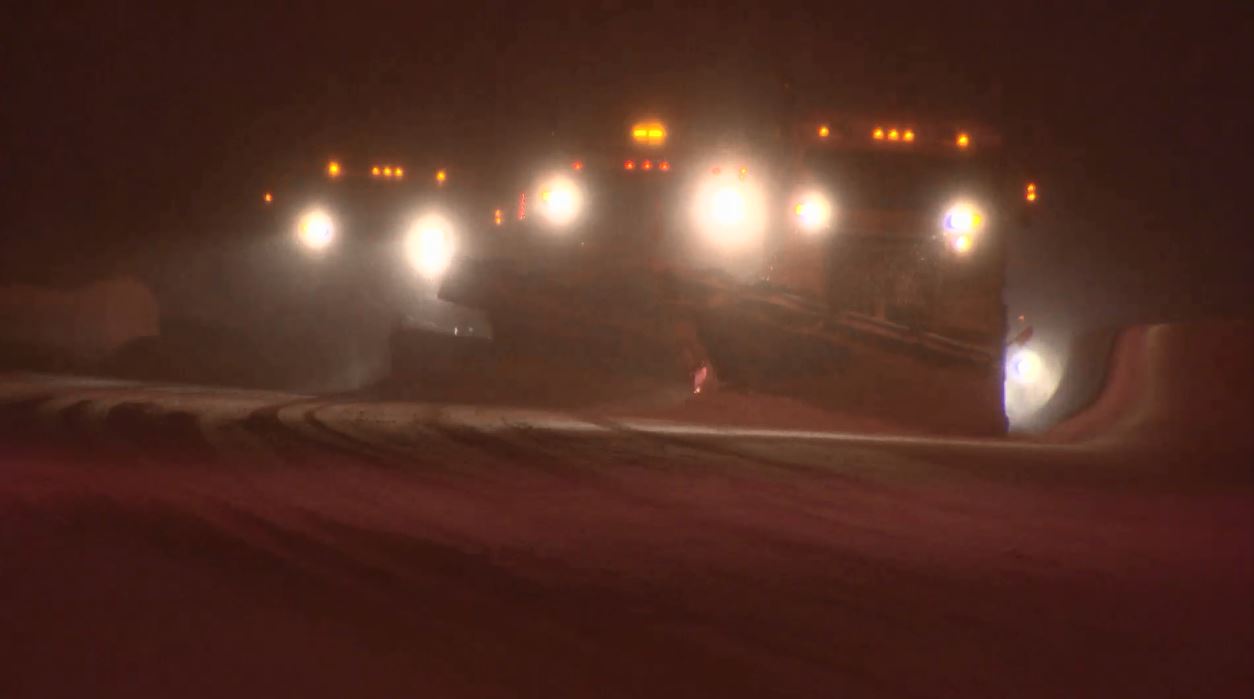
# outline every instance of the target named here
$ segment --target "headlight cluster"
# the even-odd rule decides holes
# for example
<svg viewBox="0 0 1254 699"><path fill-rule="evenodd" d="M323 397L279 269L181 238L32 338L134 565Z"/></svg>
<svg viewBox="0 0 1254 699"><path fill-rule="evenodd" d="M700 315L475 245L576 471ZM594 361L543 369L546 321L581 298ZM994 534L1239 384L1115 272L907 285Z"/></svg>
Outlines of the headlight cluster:
<svg viewBox="0 0 1254 699"><path fill-rule="evenodd" d="M298 222L297 231L297 239L305 248L317 252L327 249L333 242L335 237L335 226L333 221L327 213L320 209L313 209L303 213Z"/></svg>
<svg viewBox="0 0 1254 699"><path fill-rule="evenodd" d="M715 167L697 183L689 213L693 226L710 245L724 253L743 253L762 243L770 220L778 220L769 210L766 193L757 181L748 177L748 168L741 165L738 169ZM423 279L437 280L445 274L452 263L456 248L456 231L449 219L440 213L426 213L415 220L403 234L402 243L404 258ZM585 194L581 181L560 173L541 179L534 191L533 209L541 222L554 229L567 229L582 218L585 207ZM946 246L957 255L967 255L974 250L986 223L984 212L972 202L956 201L942 211L940 226ZM796 229L809 234L819 234L833 228L835 208L827 193L814 189L802 192L790 199L788 213ZM296 240L310 253L323 253L335 243L337 224L328 212L319 207L304 212L297 221ZM495 224L501 225L504 216L499 208L494 215ZM332 172L338 172L337 163L331 163Z"/></svg>
<svg viewBox="0 0 1254 699"><path fill-rule="evenodd" d="M766 227L763 193L752 180L715 176L699 185L690 213L693 223L709 243L725 251L734 252L761 241Z"/></svg>
<svg viewBox="0 0 1254 699"><path fill-rule="evenodd" d="M455 244L453 227L448 220L438 214L428 214L421 217L414 222L407 233L404 242L406 258L415 271L428 280L438 280L448 269L453 259Z"/></svg>
<svg viewBox="0 0 1254 699"><path fill-rule="evenodd" d="M818 192L810 192L798 198L793 207L793 214L799 226L803 231L812 232L819 232L830 227L832 216L832 205L826 196Z"/></svg>
<svg viewBox="0 0 1254 699"><path fill-rule="evenodd" d="M977 237L983 230L985 223L985 218L983 212L973 204L966 202L958 202L947 208L942 217L941 225L948 247L961 256L967 254L974 248Z"/></svg>
<svg viewBox="0 0 1254 699"><path fill-rule="evenodd" d="M410 266L423 278L434 281L439 279L448 269L452 262L456 248L455 228L447 218L437 213L427 213L417 218L405 232L402 239L403 254ZM296 228L296 240L305 249L313 253L320 253L328 249L334 242L336 235L336 223L325 210L316 208L305 212L298 218Z"/></svg>
<svg viewBox="0 0 1254 699"><path fill-rule="evenodd" d="M564 228L578 220L583 208L583 192L577 183L565 176L553 176L542 182L538 188L536 209L544 222L555 228Z"/></svg>

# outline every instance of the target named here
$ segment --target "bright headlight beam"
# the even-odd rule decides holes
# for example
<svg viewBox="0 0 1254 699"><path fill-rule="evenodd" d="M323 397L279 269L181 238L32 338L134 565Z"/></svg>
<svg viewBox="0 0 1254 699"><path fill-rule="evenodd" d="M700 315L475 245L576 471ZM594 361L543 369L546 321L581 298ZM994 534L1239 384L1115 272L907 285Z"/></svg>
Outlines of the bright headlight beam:
<svg viewBox="0 0 1254 699"><path fill-rule="evenodd" d="M942 226L947 233L960 234L974 233L983 227L984 219L983 213L973 205L964 202L956 204L947 209L942 219Z"/></svg>
<svg viewBox="0 0 1254 699"><path fill-rule="evenodd" d="M735 187L727 186L717 190L710 199L709 218L717 224L728 225L735 225L744 221L746 212L746 204L744 195Z"/></svg>
<svg viewBox="0 0 1254 699"><path fill-rule="evenodd" d="M755 182L749 179L743 179L733 174L725 175L715 174L702 180L696 188L690 211L694 226L706 240L720 250L730 253L743 250L747 246L760 242L763 237L766 219L762 193Z"/></svg>
<svg viewBox="0 0 1254 699"><path fill-rule="evenodd" d="M436 280L443 276L451 264L455 250L454 230L450 222L439 214L427 214L416 220L410 228L405 239L405 252L410 265L425 279Z"/></svg>
<svg viewBox="0 0 1254 699"><path fill-rule="evenodd" d="M575 182L563 176L555 176L543 182L539 188L537 208L542 218L550 224L559 227L564 227L574 222L580 215L582 208L582 194Z"/></svg>
<svg viewBox="0 0 1254 699"><path fill-rule="evenodd" d="M816 232L827 228L831 220L832 214L832 208L829 200L823 194L813 192L801 196L793 208L793 213L800 227L804 230L810 232Z"/></svg>
<svg viewBox="0 0 1254 699"><path fill-rule="evenodd" d="M1042 363L1040 356L1031 349L1024 348L1012 355L1008 364L1008 372L1009 378L1020 383L1029 384L1041 379Z"/></svg>
<svg viewBox="0 0 1254 699"><path fill-rule="evenodd" d="M320 251L326 249L333 242L335 234L335 226L330 216L324 211L320 209L313 209L303 214L298 221L297 232L298 241L307 248L314 251Z"/></svg>
<svg viewBox="0 0 1254 699"><path fill-rule="evenodd" d="M951 205L945 210L941 219L941 225L947 246L954 252L964 256L970 254L976 245L978 236L984 227L985 219L982 210L970 202L960 201Z"/></svg>
<svg viewBox="0 0 1254 699"><path fill-rule="evenodd" d="M1047 405L1058 389L1065 367L1065 356L1047 344L1037 341L1031 346L1009 348L1004 367L1004 398L1006 414L1012 429L1035 429L1045 426L1041 421L1040 409Z"/></svg>

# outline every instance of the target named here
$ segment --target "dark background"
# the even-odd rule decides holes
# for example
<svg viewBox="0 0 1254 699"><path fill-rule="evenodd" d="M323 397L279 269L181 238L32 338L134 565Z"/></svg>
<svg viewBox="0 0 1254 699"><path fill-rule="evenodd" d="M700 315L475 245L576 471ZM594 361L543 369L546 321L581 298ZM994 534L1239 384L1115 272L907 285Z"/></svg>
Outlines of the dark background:
<svg viewBox="0 0 1254 699"><path fill-rule="evenodd" d="M380 12L365 4L286 3L158 9L126 4L27 4L5 10L3 50L1 281L76 284L104 271L124 271L135 254L216 235L223 207L251 206L277 173L319 166L330 153L369 157L454 151L470 163L506 157L517 144L574 124L605 123L609 134L643 108L703 119L780 108L774 97L786 82L802 107L978 118L1001 126L1019 163L1041 184L1038 224L1015 244L1008 297L1013 308L1084 324L1248 314L1252 265L1249 217L1251 11L1246 3L1091 3L1073 6L927 3L695 4L602 1L554 5L449 3Z"/></svg>

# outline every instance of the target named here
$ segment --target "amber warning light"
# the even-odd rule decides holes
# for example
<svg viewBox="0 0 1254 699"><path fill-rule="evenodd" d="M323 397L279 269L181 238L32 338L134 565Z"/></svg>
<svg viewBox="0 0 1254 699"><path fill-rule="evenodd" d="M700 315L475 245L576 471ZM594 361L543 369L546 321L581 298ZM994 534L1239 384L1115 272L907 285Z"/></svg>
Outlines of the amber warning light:
<svg viewBox="0 0 1254 699"><path fill-rule="evenodd" d="M399 166L382 165L384 166L374 165L371 169L371 177L377 177L392 178L399 179L404 177L404 169Z"/></svg>
<svg viewBox="0 0 1254 699"><path fill-rule="evenodd" d="M665 126L659 122L654 121L652 122L643 122L635 124L632 128L631 132L632 140L638 144L652 146L660 146L665 144L667 133Z"/></svg>
<svg viewBox="0 0 1254 699"><path fill-rule="evenodd" d="M916 132L911 128L906 128L894 126L876 126L871 133L871 139L875 141L888 141L896 143L913 143L916 138Z"/></svg>

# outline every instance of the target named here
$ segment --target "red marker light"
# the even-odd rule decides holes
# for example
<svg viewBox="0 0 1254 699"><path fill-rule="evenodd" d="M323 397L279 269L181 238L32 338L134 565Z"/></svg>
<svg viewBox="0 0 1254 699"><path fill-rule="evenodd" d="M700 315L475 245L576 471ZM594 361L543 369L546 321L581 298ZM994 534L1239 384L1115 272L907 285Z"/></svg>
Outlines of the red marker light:
<svg viewBox="0 0 1254 699"><path fill-rule="evenodd" d="M659 163L658 167L660 171L666 172L670 170L670 165L668 161L664 160Z"/></svg>
<svg viewBox="0 0 1254 699"><path fill-rule="evenodd" d="M629 171L634 170L636 166L634 160L626 160L624 163L624 169Z"/></svg>
<svg viewBox="0 0 1254 699"><path fill-rule="evenodd" d="M526 213L526 196L525 192L519 193L517 212L517 219L521 221L525 219Z"/></svg>
<svg viewBox="0 0 1254 699"><path fill-rule="evenodd" d="M571 165L572 169L576 171L581 171L584 166L583 162L580 160L574 160Z"/></svg>
<svg viewBox="0 0 1254 699"><path fill-rule="evenodd" d="M715 166L711 168L711 174L716 175L720 175L721 173L721 167L719 166Z"/></svg>
<svg viewBox="0 0 1254 699"><path fill-rule="evenodd" d="M641 169L647 171L653 169L653 164L651 160L645 159L641 164Z"/></svg>

